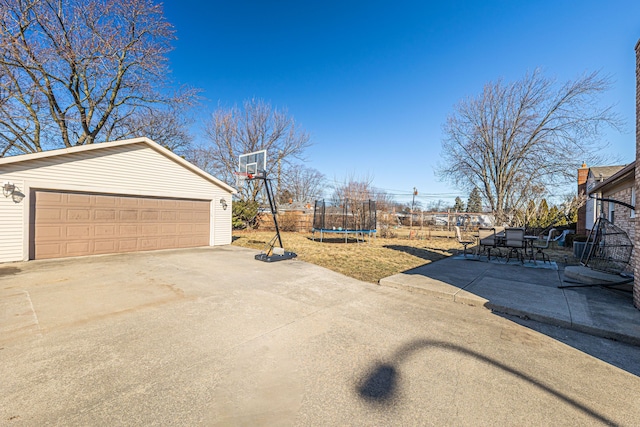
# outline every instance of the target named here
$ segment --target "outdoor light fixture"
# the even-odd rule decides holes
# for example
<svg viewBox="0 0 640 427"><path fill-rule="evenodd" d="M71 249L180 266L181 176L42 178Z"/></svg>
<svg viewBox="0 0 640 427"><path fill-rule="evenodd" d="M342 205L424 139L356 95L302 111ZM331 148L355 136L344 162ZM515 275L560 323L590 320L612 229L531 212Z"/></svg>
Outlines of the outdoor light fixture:
<svg viewBox="0 0 640 427"><path fill-rule="evenodd" d="M12 196L15 190L15 184L14 184L11 182L8 181L4 183L2 188L3 190L3 195L6 197Z"/></svg>
<svg viewBox="0 0 640 427"><path fill-rule="evenodd" d="M219 201L224 211L225 210L226 210L228 205L227 204L226 200L223 198L221 198L220 201Z"/></svg>

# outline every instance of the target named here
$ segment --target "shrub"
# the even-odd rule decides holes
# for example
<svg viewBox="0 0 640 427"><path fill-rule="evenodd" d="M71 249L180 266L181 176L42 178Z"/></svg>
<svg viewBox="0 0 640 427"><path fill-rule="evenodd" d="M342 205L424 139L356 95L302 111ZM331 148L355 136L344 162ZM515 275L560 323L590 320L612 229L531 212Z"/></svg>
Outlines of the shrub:
<svg viewBox="0 0 640 427"><path fill-rule="evenodd" d="M232 206L232 225L234 229L240 229L251 228L255 227L258 210L258 203L249 201L235 201Z"/></svg>
<svg viewBox="0 0 640 427"><path fill-rule="evenodd" d="M284 231L288 231L297 232L299 227L299 216L291 212L285 212L281 214L278 214L277 219L280 230Z"/></svg>

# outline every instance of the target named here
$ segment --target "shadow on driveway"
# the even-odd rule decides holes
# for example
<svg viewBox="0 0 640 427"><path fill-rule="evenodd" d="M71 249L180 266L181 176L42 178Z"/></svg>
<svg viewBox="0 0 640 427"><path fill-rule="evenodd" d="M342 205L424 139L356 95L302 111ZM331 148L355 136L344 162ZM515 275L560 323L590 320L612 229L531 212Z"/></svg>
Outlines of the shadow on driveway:
<svg viewBox="0 0 640 427"><path fill-rule="evenodd" d="M531 376L497 360L461 346L442 341L422 339L409 342L398 349L389 359L390 363L381 363L373 367L357 387L357 391L360 397L369 403L386 405L393 403L396 398L397 391L400 387L402 366L404 361L418 352L427 352L433 349L443 349L457 354L464 357L469 357L493 366L505 373L518 379L522 380L535 387L544 393L548 394L570 405L594 420L607 425L616 425L615 421L582 404L577 400L559 390L547 385Z"/></svg>

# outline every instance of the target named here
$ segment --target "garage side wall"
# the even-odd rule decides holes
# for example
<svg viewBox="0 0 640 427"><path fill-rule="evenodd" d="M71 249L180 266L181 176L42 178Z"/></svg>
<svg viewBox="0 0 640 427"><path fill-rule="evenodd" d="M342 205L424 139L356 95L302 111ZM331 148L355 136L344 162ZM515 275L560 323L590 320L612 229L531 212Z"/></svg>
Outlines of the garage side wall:
<svg viewBox="0 0 640 427"><path fill-rule="evenodd" d="M27 260L29 255L29 212L33 190L40 189L124 195L205 200L211 202L210 245L222 245L231 243L231 193L225 189L144 144L131 144L37 159L3 165L0 171L0 182L11 181L16 185L16 191L12 197L0 196L0 234L2 238L0 245L0 262ZM226 210L222 209L221 199L225 199L228 206Z"/></svg>
<svg viewBox="0 0 640 427"><path fill-rule="evenodd" d="M0 262L9 261L23 260L24 232L24 209L28 209L28 204L25 208L26 201L24 195L24 182L16 178L7 178L3 173L0 177L0 185L7 181L11 181L16 185L16 189L13 195L8 197L0 196Z"/></svg>

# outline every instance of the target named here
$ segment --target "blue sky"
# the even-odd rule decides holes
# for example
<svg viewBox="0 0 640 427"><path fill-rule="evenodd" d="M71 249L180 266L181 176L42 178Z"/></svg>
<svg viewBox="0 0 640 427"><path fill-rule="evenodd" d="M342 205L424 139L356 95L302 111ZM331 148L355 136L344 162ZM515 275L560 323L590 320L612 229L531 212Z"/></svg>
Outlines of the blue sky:
<svg viewBox="0 0 640 427"><path fill-rule="evenodd" d="M251 98L260 98L286 110L310 134L314 145L307 151L307 165L325 174L330 182L350 176L373 178L373 185L394 195L400 201L410 200L413 187L419 190L418 200L425 205L440 198L449 202L459 194L465 202L469 195L438 181L433 170L440 160L442 126L458 101L480 93L485 83L499 79L514 81L538 67L561 82L595 70L612 77L613 87L602 99L603 104L615 104L615 109L626 121L625 133L611 131L604 136L614 157L627 164L635 158L635 45L640 37L640 1L546 1L277 1L225 1L183 0L164 2L165 17L175 26L178 38L170 58L174 81L202 88L205 100L198 116L199 124L219 105L230 106ZM193 132L200 138L203 133L196 127Z"/></svg>

